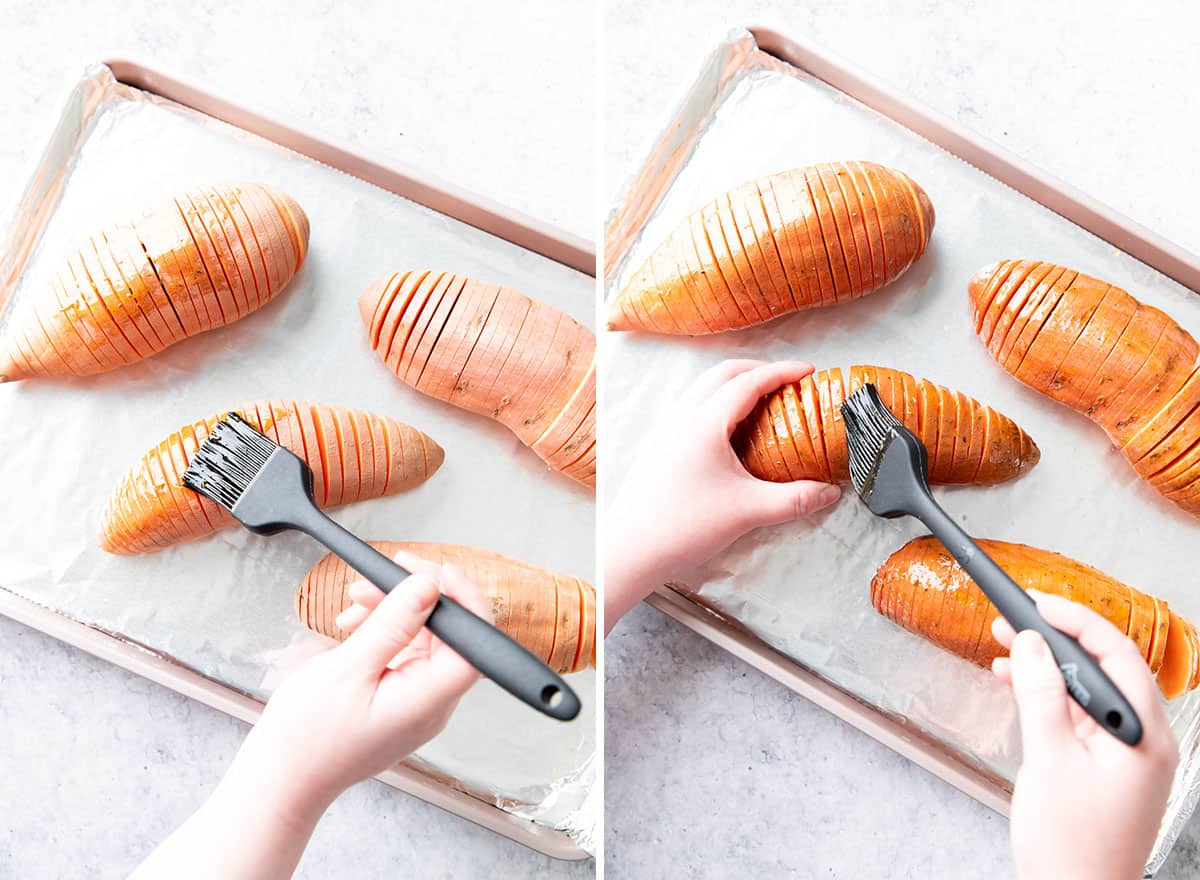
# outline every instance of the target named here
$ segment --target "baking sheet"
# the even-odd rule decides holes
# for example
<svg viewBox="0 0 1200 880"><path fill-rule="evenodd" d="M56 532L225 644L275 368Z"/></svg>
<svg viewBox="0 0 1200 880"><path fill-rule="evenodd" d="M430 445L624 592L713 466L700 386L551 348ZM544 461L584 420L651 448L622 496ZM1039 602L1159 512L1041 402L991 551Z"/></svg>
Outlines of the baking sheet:
<svg viewBox="0 0 1200 880"><path fill-rule="evenodd" d="M1067 554L1167 600L1184 616L1200 617L1200 600L1190 588L1192 561L1187 547L1200 525L1141 482L1095 424L1021 385L994 363L973 332L965 284L979 267L1005 257L1052 260L1101 276L1168 312L1193 334L1200 332L1200 304L1189 290L831 87L757 50L750 36L740 31L717 51L669 130L678 149L666 152L640 173L609 225L617 234L605 286L610 297L634 274L644 258L686 215L720 193L750 178L820 161L858 158L905 170L927 190L938 216L928 252L897 282L880 292L846 305L798 313L757 328L695 339L609 332L605 338L606 490L615 496L652 415L669 407L696 374L725 358L808 359L821 368L863 363L897 367L963 391L1016 419L1034 437L1042 452L1041 463L1021 480L993 488L943 487L934 490L941 502L976 536L1024 542ZM877 710L897 715L962 759L1011 784L1021 758L1012 696L987 672L948 654L877 615L869 603L869 581L887 555L924 530L913 520L878 520L849 496L833 509L810 519L752 532L681 585L771 645ZM1158 867L1195 805L1200 697L1193 693L1168 705L1183 759L1150 868ZM625 222L661 192L663 196L644 224Z"/></svg>
<svg viewBox="0 0 1200 880"><path fill-rule="evenodd" d="M368 409L413 424L435 439L447 452L444 466L417 491L345 507L334 516L367 539L434 540L479 546L594 580L594 502L590 492L548 469L505 428L418 394L395 379L365 342L356 296L371 279L400 268L440 267L513 286L593 325L593 278L199 113L116 82L106 67L91 68L73 92L54 140L14 224L0 264L0 282L13 284L0 327L32 296L71 245L114 216L132 213L181 189L217 180L245 179L269 182L297 198L312 222L309 256L288 289L271 304L233 325L181 343L148 361L91 379L31 381L0 386L0 479L8 510L0 537L0 584L32 600L170 657L229 687L264 699L294 665L333 643L304 629L291 610L295 586L324 550L298 533L262 538L238 529L144 557L110 557L95 546L101 510L119 477L144 451L184 423L255 398L290 397ZM517 814L589 842L595 819L585 804L594 776L595 674L591 670L567 677L585 707L569 725L544 718L483 680L467 695L445 731L415 755L430 773Z"/></svg>

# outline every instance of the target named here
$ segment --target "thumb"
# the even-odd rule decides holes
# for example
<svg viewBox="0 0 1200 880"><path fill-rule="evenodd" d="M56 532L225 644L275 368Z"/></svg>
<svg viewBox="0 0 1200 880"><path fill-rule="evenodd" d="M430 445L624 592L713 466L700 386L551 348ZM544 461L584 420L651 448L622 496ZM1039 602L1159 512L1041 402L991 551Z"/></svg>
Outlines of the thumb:
<svg viewBox="0 0 1200 880"><path fill-rule="evenodd" d="M1011 648L1011 673L1013 693L1018 705L1020 725L1025 756L1050 752L1073 737L1073 727L1070 716L1066 688L1060 671L1044 639L1034 630L1023 630L1016 635Z"/></svg>
<svg viewBox="0 0 1200 880"><path fill-rule="evenodd" d="M342 646L342 650L352 663L366 667L373 672L382 672L390 661L413 640L423 626L439 596L438 585L428 574L418 573L407 577L386 596Z"/></svg>
<svg viewBox="0 0 1200 880"><path fill-rule="evenodd" d="M768 525L788 522L814 513L835 503L841 496L841 486L809 480L802 480L788 483L776 483L758 480L751 501L751 514L759 525Z"/></svg>

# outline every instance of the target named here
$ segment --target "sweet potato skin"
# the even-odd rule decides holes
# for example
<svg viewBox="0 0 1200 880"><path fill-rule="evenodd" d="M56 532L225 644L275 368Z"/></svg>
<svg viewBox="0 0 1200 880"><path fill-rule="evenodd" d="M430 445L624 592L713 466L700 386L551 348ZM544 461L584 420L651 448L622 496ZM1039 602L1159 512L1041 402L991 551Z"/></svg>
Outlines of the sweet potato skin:
<svg viewBox="0 0 1200 880"><path fill-rule="evenodd" d="M353 409L288 400L269 400L249 403L232 409L271 439L298 455L313 469L314 499L320 507L329 507L406 491L422 483L439 468L445 456L440 446L418 430L393 419ZM225 412L183 426L144 454L120 480L102 516L100 546L107 552L123 555L145 553L207 535L236 522L225 509L183 486L182 475L193 455Z"/></svg>
<svg viewBox="0 0 1200 880"><path fill-rule="evenodd" d="M877 611L912 632L969 661L986 668L1005 651L992 636L990 627L999 612L937 539L927 535L913 540L892 554L878 570L871 582L871 601ZM1194 644L1196 635L1193 625L1170 610L1165 601L1132 588L1091 567L1052 552L1023 545L991 540L978 540L979 544L1020 587L1062 596L1091 608L1133 639L1155 675L1164 669L1164 659L1185 653L1181 645ZM1168 698L1178 697L1181 668L1186 662L1190 689L1200 682L1200 652L1193 652L1184 660L1175 660L1158 682Z"/></svg>
<svg viewBox="0 0 1200 880"><path fill-rule="evenodd" d="M359 309L372 347L394 374L418 391L502 423L547 464L586 486L595 487L595 339L593 333L559 310L503 286L445 272L419 271L391 274L368 285L359 298Z"/></svg>
<svg viewBox="0 0 1200 880"><path fill-rule="evenodd" d="M1101 427L1142 478L1166 497L1191 513L1200 513L1200 459L1200 344L1167 314L1141 302L1122 289L1073 270L1034 261L1004 260L981 269L968 283L977 334L1000 365L1029 387L1084 414ZM1011 294L1010 276L1037 279L1027 296Z"/></svg>
<svg viewBox="0 0 1200 880"><path fill-rule="evenodd" d="M858 365L849 367L849 388L844 388L841 369L822 370L797 383L791 383L764 397L732 435L733 448L748 471L758 478L778 482L805 479L834 482L849 481L849 465L839 407L845 396L867 382L875 385L884 403L925 443L929 458L929 478L932 482L991 484L1013 479L1035 465L1040 454L1034 441L1011 419L969 397L900 371L882 367Z"/></svg>
<svg viewBox="0 0 1200 880"><path fill-rule="evenodd" d="M302 209L290 196L260 183L231 183L183 193L132 221L119 221L99 230L68 256L40 296L30 301L26 311L15 316L0 346L0 381L91 375L143 360L186 338L230 323L266 304L283 290L305 259L310 225Z"/></svg>
<svg viewBox="0 0 1200 880"><path fill-rule="evenodd" d="M750 181L722 195L690 216L648 257L636 275L609 305L609 330L640 330L668 334L701 335L755 325L794 311L841 302L866 295L893 281L924 253L934 225L934 210L926 193L904 173L874 163L853 161L818 164Z"/></svg>
<svg viewBox="0 0 1200 880"><path fill-rule="evenodd" d="M591 585L581 579L547 570L491 551L460 545L429 542L376 541L371 544L389 557L402 550L437 564L451 564L463 570L469 579L487 593L495 625L560 673L569 673L595 666L595 591ZM329 553L314 566L297 587L294 603L299 620L312 630L340 641L348 636L334 623L338 614L351 604L345 588L359 576L339 558Z"/></svg>

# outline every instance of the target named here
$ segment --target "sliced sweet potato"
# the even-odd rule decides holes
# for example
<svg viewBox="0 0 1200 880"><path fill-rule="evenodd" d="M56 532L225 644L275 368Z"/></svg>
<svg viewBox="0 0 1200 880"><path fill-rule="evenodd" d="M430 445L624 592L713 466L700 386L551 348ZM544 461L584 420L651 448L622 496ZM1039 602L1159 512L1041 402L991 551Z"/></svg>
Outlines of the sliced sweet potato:
<svg viewBox="0 0 1200 880"><path fill-rule="evenodd" d="M1004 542L984 540L978 543L1023 589L1036 589L1084 604L1136 639L1152 672L1157 672L1159 683L1169 698L1200 684L1200 646L1193 626L1170 610L1166 602L1133 589L1092 568L1049 551ZM962 657L985 667L1004 651L990 635L990 627L998 612L935 537L922 537L909 542L885 561L873 578L870 593L872 604L880 613L909 630ZM945 598L940 603L928 597L940 594Z"/></svg>
<svg viewBox="0 0 1200 880"><path fill-rule="evenodd" d="M308 462L314 476L314 499L323 506L348 503L414 488L434 473L442 462L443 452L432 440L415 429L388 418L338 407L289 401L266 401L237 407L234 411ZM113 554L131 554L147 552L209 534L235 522L225 509L183 487L181 477L195 451L224 412L185 426L145 454L119 482L102 517L100 547ZM342 471L342 458L349 460L351 453L342 447L338 434L356 421L366 420L389 437L385 475L375 472L372 484L360 480L355 463L348 482Z"/></svg>
<svg viewBox="0 0 1200 880"><path fill-rule="evenodd" d="M460 545L425 542L382 542L371 543L388 557L403 549L436 564L453 564L486 593L490 603L494 624L560 673L574 672L594 663L594 657L580 656L581 639L586 635L594 646L594 590L579 579L560 574L493 552ZM336 616L350 604L345 587L359 576L340 559L330 553L317 563L299 584L295 598L296 614L303 624L321 634L341 640L346 636L334 623Z"/></svg>
<svg viewBox="0 0 1200 880"><path fill-rule="evenodd" d="M1062 267L1051 267L1024 303L1016 297L990 296L989 291L1010 285L1017 270L1009 260L984 268L970 282L969 293L976 312L976 330L998 362L1028 386L1087 415L1105 430L1137 472L1163 495L1189 512L1200 512L1200 476L1195 467L1200 439L1200 375L1197 371L1200 344L1164 312L1144 304L1117 287ZM986 328L1012 324L1002 346ZM1023 286L1040 273L1032 271Z"/></svg>
<svg viewBox="0 0 1200 880"><path fill-rule="evenodd" d="M886 367L851 366L848 385L851 393L867 381L875 385L886 405L927 444L930 481L943 483L998 482L1015 477L1036 463L1039 454L1032 440L1008 418L967 397ZM848 456L839 406L846 396L841 370L824 370L764 397L733 434L732 443L744 466L757 477L780 482L800 478L837 482L849 479Z"/></svg>
<svg viewBox="0 0 1200 880"><path fill-rule="evenodd" d="M560 311L507 288L448 273L439 274L435 283L428 283L429 273L421 273L423 280L414 286L402 280L398 287L395 274L374 282L360 295L359 308L370 342L392 372L421 392L500 422L552 467L564 472L595 439L595 339L591 332ZM585 485L594 485L594 471L581 478Z"/></svg>

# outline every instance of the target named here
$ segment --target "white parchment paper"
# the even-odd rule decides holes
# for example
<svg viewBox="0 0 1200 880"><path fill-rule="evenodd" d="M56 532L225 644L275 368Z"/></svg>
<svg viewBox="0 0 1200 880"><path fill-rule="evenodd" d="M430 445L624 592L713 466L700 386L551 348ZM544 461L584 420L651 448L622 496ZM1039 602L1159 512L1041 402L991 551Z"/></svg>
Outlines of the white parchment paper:
<svg viewBox="0 0 1200 880"><path fill-rule="evenodd" d="M431 435L447 452L443 467L417 491L349 506L334 514L341 523L367 539L430 540L476 545L594 581L594 501L590 492L552 471L500 425L422 396L394 378L366 343L356 298L370 280L399 268L443 268L510 285L593 325L593 279L574 270L201 114L118 84L102 66L77 86L33 190L46 195L24 205L0 268L16 273L16 287L0 323L39 291L42 281L73 244L110 219L135 212L189 186L230 179L260 180L290 193L306 210L312 226L309 256L289 288L271 304L234 325L182 342L150 360L90 379L37 380L0 386L0 479L6 510L0 536L0 585L79 620L119 633L233 688L264 698L299 661L334 644L304 629L293 613L293 589L324 549L294 532L264 539L237 528L145 557L110 557L96 547L101 510L120 476L142 453L184 423L257 398L285 397L358 407L398 418ZM457 785L540 822L590 840L594 818L583 806L593 777L595 678L590 670L569 677L585 708L573 723L552 722L483 681L468 694L446 730L416 756Z"/></svg>
<svg viewBox="0 0 1200 880"><path fill-rule="evenodd" d="M621 255L605 280L610 298L685 215L742 181L810 163L847 159L871 160L903 170L925 188L935 206L936 224L928 251L899 281L880 292L845 305L802 312L753 329L694 339L610 332L605 336L605 474L615 495L649 424L705 368L726 358L806 359L821 368L864 363L899 368L964 392L1016 419L1034 438L1043 453L1040 464L1018 481L991 488L935 487L938 499L975 536L1021 542L1067 554L1166 600L1180 613L1200 621L1193 549L1200 525L1141 481L1094 423L1016 382L994 362L973 332L966 282L978 268L1001 258L1041 259L1065 264L1115 283L1172 315L1193 334L1200 334L1200 301L1188 290L844 94L755 49L749 35L734 35L715 57L670 130L678 142L697 131L696 143L680 167L642 175L640 181L670 179L669 188L627 254ZM1011 781L1020 759L1014 703L990 673L935 647L876 614L869 601L869 581L889 554L925 530L914 519L884 520L873 517L848 491L834 509L798 523L755 531L712 562L688 588L781 651L872 706L901 716L963 757ZM1194 693L1168 704L1183 758L1152 866L1159 865L1195 804L1200 698Z"/></svg>

